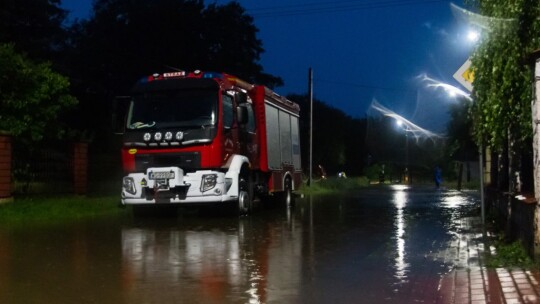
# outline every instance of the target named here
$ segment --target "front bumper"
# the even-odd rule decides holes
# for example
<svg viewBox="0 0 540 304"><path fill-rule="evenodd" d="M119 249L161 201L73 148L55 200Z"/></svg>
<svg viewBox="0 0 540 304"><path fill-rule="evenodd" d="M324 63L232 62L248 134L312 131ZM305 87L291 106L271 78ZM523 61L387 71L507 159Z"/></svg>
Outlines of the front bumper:
<svg viewBox="0 0 540 304"><path fill-rule="evenodd" d="M161 167L157 168L148 168L145 173L131 173L123 179L121 199L122 204L126 205L133 204L145 204L168 203L178 204L203 203L216 203L235 200L238 199L238 194L237 179L222 172L210 170L203 170L185 174L181 168L175 167Z"/></svg>

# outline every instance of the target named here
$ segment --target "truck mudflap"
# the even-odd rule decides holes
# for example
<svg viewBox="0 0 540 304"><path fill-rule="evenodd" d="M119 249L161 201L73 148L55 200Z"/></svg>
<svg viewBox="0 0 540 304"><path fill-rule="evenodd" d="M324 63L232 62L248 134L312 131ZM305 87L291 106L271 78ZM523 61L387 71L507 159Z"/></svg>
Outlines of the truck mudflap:
<svg viewBox="0 0 540 304"><path fill-rule="evenodd" d="M134 204L176 203L180 204L193 203L216 203L235 200L238 200L238 187L233 185L238 185L238 175L211 170L202 170L185 174L181 168L177 167L155 167L153 168L148 168L145 173L132 173L123 178L121 201L123 205Z"/></svg>

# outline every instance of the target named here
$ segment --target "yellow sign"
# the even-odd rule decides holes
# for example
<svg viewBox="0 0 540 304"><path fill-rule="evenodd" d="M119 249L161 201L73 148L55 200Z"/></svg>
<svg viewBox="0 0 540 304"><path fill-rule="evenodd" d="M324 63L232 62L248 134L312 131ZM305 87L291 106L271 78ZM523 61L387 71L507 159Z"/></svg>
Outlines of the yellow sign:
<svg viewBox="0 0 540 304"><path fill-rule="evenodd" d="M132 155L137 153L137 149L129 149L128 152L129 154L133 154Z"/></svg>
<svg viewBox="0 0 540 304"><path fill-rule="evenodd" d="M472 92L473 88L474 75L474 71L471 68L471 63L470 59L467 59L467 60L456 72L453 76L457 81L469 91Z"/></svg>
<svg viewBox="0 0 540 304"><path fill-rule="evenodd" d="M468 68L462 75L463 78L468 82L472 84L474 80L474 71L470 68Z"/></svg>

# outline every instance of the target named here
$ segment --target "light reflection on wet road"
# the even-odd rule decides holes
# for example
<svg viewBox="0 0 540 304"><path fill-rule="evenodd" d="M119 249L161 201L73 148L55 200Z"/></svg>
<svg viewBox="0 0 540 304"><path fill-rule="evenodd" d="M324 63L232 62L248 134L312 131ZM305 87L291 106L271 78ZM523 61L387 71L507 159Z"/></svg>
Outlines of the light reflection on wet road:
<svg viewBox="0 0 540 304"><path fill-rule="evenodd" d="M71 226L35 227L15 230L0 226L0 303L394 303L431 302L435 300L440 277L455 265L440 258L452 239L459 236L455 222L467 212L477 212L478 200L459 192L399 186L371 188L344 195L299 199L293 209L278 208L261 210L249 217L238 218L205 216L189 213L176 219L149 219L95 220Z"/></svg>

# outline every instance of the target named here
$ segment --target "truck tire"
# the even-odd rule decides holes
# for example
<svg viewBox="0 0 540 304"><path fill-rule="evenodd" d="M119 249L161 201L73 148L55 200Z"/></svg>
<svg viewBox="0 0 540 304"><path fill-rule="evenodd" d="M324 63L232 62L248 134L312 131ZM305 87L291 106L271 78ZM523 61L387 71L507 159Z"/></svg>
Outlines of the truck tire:
<svg viewBox="0 0 540 304"><path fill-rule="evenodd" d="M251 174L249 170L245 166L241 171L239 178L239 188L237 206L239 215L247 215L252 211L253 207L253 184Z"/></svg>
<svg viewBox="0 0 540 304"><path fill-rule="evenodd" d="M284 186L283 199L283 203L288 207L290 207L294 205L294 195L292 191L292 181L290 177L287 177L285 180Z"/></svg>

